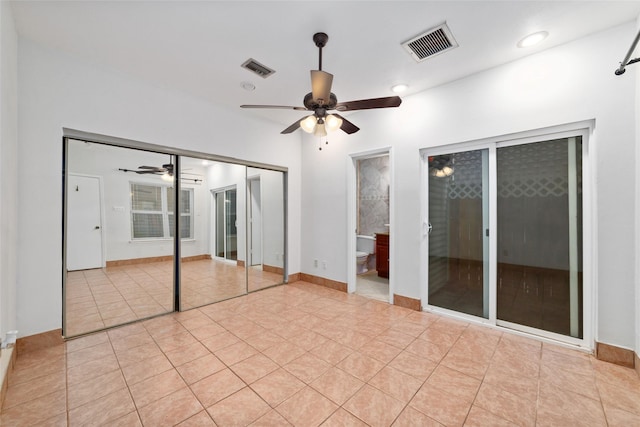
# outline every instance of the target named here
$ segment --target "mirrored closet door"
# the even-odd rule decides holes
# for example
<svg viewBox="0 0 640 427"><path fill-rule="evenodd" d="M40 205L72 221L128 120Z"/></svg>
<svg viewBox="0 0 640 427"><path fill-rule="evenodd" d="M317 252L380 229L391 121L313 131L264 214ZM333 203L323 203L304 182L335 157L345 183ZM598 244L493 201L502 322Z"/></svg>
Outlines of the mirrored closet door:
<svg viewBox="0 0 640 427"><path fill-rule="evenodd" d="M285 172L212 159L210 155L187 156L68 138L65 147L63 322L64 337L77 336L179 310L188 310L284 283L286 279L285 252Z"/></svg>
<svg viewBox="0 0 640 427"><path fill-rule="evenodd" d="M69 139L67 150L65 245L66 275L64 290L64 336L75 336L173 311L174 290L173 207L173 178L165 171L160 169L173 163L173 156Z"/></svg>

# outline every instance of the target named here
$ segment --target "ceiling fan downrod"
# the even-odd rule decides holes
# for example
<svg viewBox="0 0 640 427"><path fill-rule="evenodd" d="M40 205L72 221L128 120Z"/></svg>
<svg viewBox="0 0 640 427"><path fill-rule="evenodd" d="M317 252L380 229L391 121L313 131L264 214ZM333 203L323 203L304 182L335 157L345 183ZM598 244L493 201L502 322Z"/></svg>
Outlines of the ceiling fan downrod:
<svg viewBox="0 0 640 427"><path fill-rule="evenodd" d="M328 40L328 36L326 33L320 32L315 34L314 33L313 40L314 42L319 49L319 71L322 71L322 49L326 44Z"/></svg>

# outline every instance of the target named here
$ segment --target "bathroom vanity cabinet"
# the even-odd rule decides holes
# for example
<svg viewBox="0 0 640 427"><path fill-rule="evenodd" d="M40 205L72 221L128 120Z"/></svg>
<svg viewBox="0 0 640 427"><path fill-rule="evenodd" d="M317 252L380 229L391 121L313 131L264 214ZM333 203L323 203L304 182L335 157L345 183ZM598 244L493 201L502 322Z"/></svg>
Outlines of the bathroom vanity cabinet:
<svg viewBox="0 0 640 427"><path fill-rule="evenodd" d="M389 278L389 233L376 233L376 268L378 276L380 277Z"/></svg>

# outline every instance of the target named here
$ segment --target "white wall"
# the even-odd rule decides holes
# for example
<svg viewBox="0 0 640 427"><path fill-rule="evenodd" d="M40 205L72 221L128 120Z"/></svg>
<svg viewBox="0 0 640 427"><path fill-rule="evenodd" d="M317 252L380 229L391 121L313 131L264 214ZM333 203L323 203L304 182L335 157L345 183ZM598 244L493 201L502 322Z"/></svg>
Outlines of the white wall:
<svg viewBox="0 0 640 427"><path fill-rule="evenodd" d="M635 24L629 23L538 54L403 99L403 104L398 109L372 110L351 114L347 117L362 129L350 137L338 132L329 136L330 144L319 152L317 139L306 135L303 143L302 210L302 271L345 282L347 278L347 173L346 160L349 154L390 145L394 146L393 187L395 198L392 229L394 240L391 269L395 278L395 293L414 298L421 298L420 267L420 244L421 238L420 149L491 137L590 119L597 120L592 149L596 169L594 183L597 203L595 222L597 233L597 311L596 340L628 348L634 348L635 206L635 129L634 102L635 80L631 74L619 78L613 73L635 32ZM313 267L313 259L328 260L327 271Z"/></svg>
<svg viewBox="0 0 640 427"><path fill-rule="evenodd" d="M16 158L18 149L17 84L18 42L10 3L2 1L0 5L0 165L0 322L0 336L4 338L6 330L11 330L17 328L16 317L16 302L17 258L15 249L18 241L17 225L18 221L18 174Z"/></svg>
<svg viewBox="0 0 640 427"><path fill-rule="evenodd" d="M281 126L249 118L247 112L224 110L182 93L151 85L143 81L78 59L61 52L46 48L21 38L18 44L19 106L18 187L19 193L18 210L22 219L19 224L17 250L19 278L17 315L20 337L60 328L62 315L61 286L61 237L62 205L61 200L62 128L65 127L163 145L257 161L289 167L289 215L291 222L289 237L290 272L299 272L300 231L300 138L279 135Z"/></svg>

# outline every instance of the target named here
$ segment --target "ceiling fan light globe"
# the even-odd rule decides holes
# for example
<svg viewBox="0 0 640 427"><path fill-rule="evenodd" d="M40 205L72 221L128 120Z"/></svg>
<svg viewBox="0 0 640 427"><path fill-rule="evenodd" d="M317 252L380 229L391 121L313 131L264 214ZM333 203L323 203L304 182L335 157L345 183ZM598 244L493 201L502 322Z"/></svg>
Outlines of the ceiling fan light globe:
<svg viewBox="0 0 640 427"><path fill-rule="evenodd" d="M443 172L445 176L449 176L453 174L454 170L453 167L449 166L445 166L442 168L442 172Z"/></svg>
<svg viewBox="0 0 640 427"><path fill-rule="evenodd" d="M313 132L315 136L319 136L322 137L327 135L326 129L324 124L320 124L316 125L314 132Z"/></svg>
<svg viewBox="0 0 640 427"><path fill-rule="evenodd" d="M173 181L173 177L172 175L168 173L165 173L161 175L161 179L164 181L168 182L172 182Z"/></svg>
<svg viewBox="0 0 640 427"><path fill-rule="evenodd" d="M306 117L300 121L300 126L305 132L309 133L313 133L316 127L317 120L316 119L314 115L311 115Z"/></svg>
<svg viewBox="0 0 640 427"><path fill-rule="evenodd" d="M339 130L343 123L342 119L336 116L330 114L326 116L325 120L325 124L326 130L331 131Z"/></svg>

